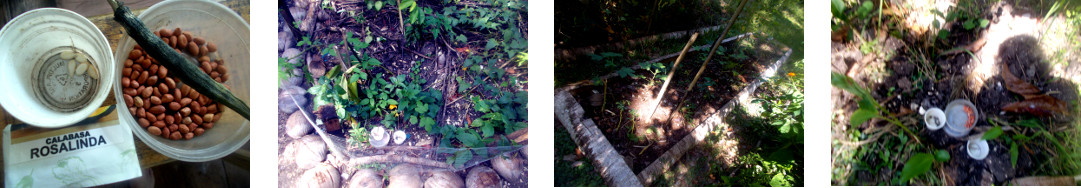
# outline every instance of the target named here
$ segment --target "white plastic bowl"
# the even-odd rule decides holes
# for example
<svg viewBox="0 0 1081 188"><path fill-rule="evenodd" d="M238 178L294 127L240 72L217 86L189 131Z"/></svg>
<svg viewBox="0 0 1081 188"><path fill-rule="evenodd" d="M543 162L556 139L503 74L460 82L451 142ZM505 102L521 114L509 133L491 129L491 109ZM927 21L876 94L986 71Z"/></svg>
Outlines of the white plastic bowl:
<svg viewBox="0 0 1081 188"><path fill-rule="evenodd" d="M54 8L43 8L29 11L22 14L7 23L0 32L0 81L0 90L4 91L0 103L8 113L21 121L31 125L48 128L57 128L67 126L84 119L97 109L106 98L113 80L108 78L113 77L114 70L113 57L107 40L97 27L87 19L69 10ZM35 97L32 75L37 64L41 58L48 58L46 52L63 46L73 46L85 51L94 61L102 79L97 79L98 87L87 106L70 112L58 112L47 107Z"/></svg>
<svg viewBox="0 0 1081 188"><path fill-rule="evenodd" d="M171 29L178 27L195 35L215 43L218 47L218 55L224 59L231 78L224 83L231 87L231 92L246 103L250 105L249 80L249 25L237 14L223 5L214 2L193 0L161 1L139 15L139 19L152 31L164 28ZM199 162L217 159L229 154L242 146L249 140L250 122L235 112L227 108L223 109L223 117L202 135L189 140L171 140L155 135L151 135L137 123L124 104L122 87L117 80L112 88L120 109L118 111L121 121L131 127L135 135L150 147L166 156L182 161ZM129 37L125 37L120 43L116 52L116 57L126 57L137 43ZM116 59L115 71L120 72L125 59ZM112 77L118 80L122 77L118 74Z"/></svg>

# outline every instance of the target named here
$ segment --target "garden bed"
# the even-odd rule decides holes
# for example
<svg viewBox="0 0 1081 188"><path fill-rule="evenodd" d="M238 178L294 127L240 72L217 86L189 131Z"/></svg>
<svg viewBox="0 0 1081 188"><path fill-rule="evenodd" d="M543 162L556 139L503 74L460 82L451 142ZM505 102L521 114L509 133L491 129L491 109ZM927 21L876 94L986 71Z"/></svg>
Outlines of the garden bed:
<svg viewBox="0 0 1081 188"><path fill-rule="evenodd" d="M745 54L746 58L733 58L727 53L720 56L724 64L715 62L708 65L692 94L681 94L686 88L701 64L701 53L688 53L688 57L682 62L678 72L657 112L652 118L648 118L653 100L660 87L665 72L656 72L645 69L634 70L638 76L615 76L597 81L593 81L593 85L583 86L571 86L563 89L568 91L583 110L583 116L597 123L597 127L634 172L642 171L655 162L671 148L683 141L702 124L718 115L723 116L722 108L733 99L738 98L738 93L751 87L744 87L760 78L763 72L771 67L774 72L779 61L785 54L785 48L761 36L754 36L737 43L723 44L730 53L750 52ZM681 96L686 96L686 101L681 110L674 110ZM672 63L668 60L659 62L666 65Z"/></svg>
<svg viewBox="0 0 1081 188"><path fill-rule="evenodd" d="M401 1L297 1L278 6L283 12L279 17L279 122L279 185L288 187L305 180L299 176L313 167L296 162L304 157L297 148L311 147L302 137L318 136L318 142L327 144L320 155L327 155L320 164L328 164L346 175L369 169L375 170L377 175L393 176L390 169L405 164L421 166L419 180L428 179L439 171L450 171L465 181L468 171L485 168L497 168L493 159L501 159L497 154L505 154L519 167L513 179L502 173L492 182L501 187L526 187L528 183L524 149L527 144L528 61L527 40L527 7L525 1L503 0L480 2L471 1L405 0ZM385 146L379 146L371 133L375 128L404 132L408 137L400 144L392 142ZM294 135L292 127L288 118L302 112L308 113L298 119L315 123L316 131L304 131ZM290 92L303 101L298 105L288 98ZM342 185L353 179L348 176L342 176Z"/></svg>

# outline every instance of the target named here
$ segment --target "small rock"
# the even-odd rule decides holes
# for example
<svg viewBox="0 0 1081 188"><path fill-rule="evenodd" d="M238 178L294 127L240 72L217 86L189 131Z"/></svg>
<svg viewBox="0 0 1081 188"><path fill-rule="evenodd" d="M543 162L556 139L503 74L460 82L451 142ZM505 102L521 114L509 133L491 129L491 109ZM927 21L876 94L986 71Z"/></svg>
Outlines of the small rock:
<svg viewBox="0 0 1081 188"><path fill-rule="evenodd" d="M300 138L310 133L313 129L307 118L302 114L304 113L300 111L296 111L290 115L286 122L287 135L294 138Z"/></svg>
<svg viewBox="0 0 1081 188"><path fill-rule="evenodd" d="M329 188L335 188L340 187L341 176L336 168L328 164L320 164L315 168L311 169L305 172L298 178L297 187Z"/></svg>
<svg viewBox="0 0 1081 188"><path fill-rule="evenodd" d="M285 50L287 48L291 46L295 46L292 38L292 34L291 34L289 29L285 29L284 31L278 32L278 39L279 39L278 43L279 51Z"/></svg>
<svg viewBox="0 0 1081 188"><path fill-rule="evenodd" d="M284 50L280 56L280 58L301 58L296 55L299 55L301 51L299 49L293 48L288 48ZM294 64L296 59L292 59L294 60Z"/></svg>
<svg viewBox="0 0 1081 188"><path fill-rule="evenodd" d="M294 77L303 77L305 73L302 68L295 68L297 69L293 69L293 73Z"/></svg>

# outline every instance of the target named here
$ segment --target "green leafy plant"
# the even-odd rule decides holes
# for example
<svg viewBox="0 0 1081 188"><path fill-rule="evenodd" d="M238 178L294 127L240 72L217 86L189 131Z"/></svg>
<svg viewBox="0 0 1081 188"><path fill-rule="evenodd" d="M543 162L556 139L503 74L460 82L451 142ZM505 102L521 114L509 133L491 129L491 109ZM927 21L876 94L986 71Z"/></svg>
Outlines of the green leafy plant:
<svg viewBox="0 0 1081 188"><path fill-rule="evenodd" d="M918 153L909 157L904 166L901 173L901 181L906 182L919 175L925 174L930 170L935 159L931 154L925 153Z"/></svg>
<svg viewBox="0 0 1081 188"><path fill-rule="evenodd" d="M623 55L618 53L608 52L603 52L599 54L589 54L590 57L593 61L598 62L604 62L606 68L614 68L618 67L620 63L619 62L618 60L623 57Z"/></svg>

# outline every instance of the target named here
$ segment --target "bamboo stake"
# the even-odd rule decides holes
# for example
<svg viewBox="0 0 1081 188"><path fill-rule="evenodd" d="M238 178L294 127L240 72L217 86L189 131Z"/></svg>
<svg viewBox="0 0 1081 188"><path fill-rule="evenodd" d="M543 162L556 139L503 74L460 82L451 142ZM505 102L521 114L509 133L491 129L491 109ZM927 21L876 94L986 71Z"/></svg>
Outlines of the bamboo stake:
<svg viewBox="0 0 1081 188"><path fill-rule="evenodd" d="M691 47L696 40L699 34L700 33L695 32L691 37L685 46L681 51L680 54L674 62L671 70L661 88L657 98L656 98L651 106L653 106L653 109L650 114L648 119L652 119L653 113L654 115L659 105L665 94L667 88L675 74L679 64Z"/></svg>
<svg viewBox="0 0 1081 188"><path fill-rule="evenodd" d="M697 81L701 76L704 72L708 64L709 63L722 42L723 38L727 34L731 27L738 18L747 3L747 0L742 0L733 18L729 22L723 31L721 36L717 40L714 44L709 53L706 59L703 63L688 87L684 93L687 94L691 92ZM686 97L682 97L684 98L680 98L680 103L676 107L677 110L686 101Z"/></svg>

